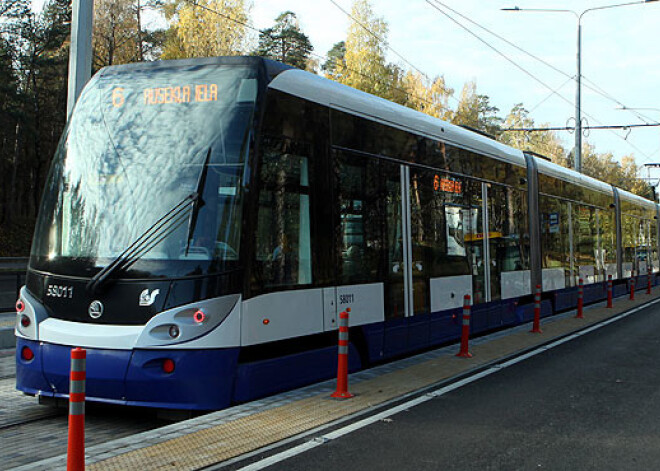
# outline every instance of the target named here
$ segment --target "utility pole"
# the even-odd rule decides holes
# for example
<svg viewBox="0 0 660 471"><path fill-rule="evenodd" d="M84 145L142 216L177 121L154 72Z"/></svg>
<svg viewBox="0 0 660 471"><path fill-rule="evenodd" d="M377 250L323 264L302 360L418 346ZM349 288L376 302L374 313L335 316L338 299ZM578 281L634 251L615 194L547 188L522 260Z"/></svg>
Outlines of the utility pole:
<svg viewBox="0 0 660 471"><path fill-rule="evenodd" d="M581 107L581 70L582 66L581 61L581 38L582 34L581 27L581 21L585 13L600 10L647 3L656 2L659 0L639 0L632 2L601 6L585 9L579 13L574 10L542 8L522 8L518 7L506 8L502 8L503 11L520 12L538 12L561 13L571 13L577 18L577 63L576 86L575 121L576 121L575 130L574 169L578 172L582 173L582 131L583 131Z"/></svg>
<svg viewBox="0 0 660 471"><path fill-rule="evenodd" d="M71 35L68 78L67 113L67 120L69 119L75 104L84 86L91 77L92 59L92 35L93 13L93 0L72 0L72 12Z"/></svg>

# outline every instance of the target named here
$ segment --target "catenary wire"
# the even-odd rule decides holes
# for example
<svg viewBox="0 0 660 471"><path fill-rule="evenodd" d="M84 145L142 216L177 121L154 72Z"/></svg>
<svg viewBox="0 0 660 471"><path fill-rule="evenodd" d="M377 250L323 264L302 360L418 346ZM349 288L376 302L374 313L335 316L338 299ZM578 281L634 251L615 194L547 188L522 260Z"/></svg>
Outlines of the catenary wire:
<svg viewBox="0 0 660 471"><path fill-rule="evenodd" d="M389 89L399 91L405 94L406 96L415 98L431 106L436 106L437 104L417 95L412 94L406 90L402 88L394 86L389 83L378 78L347 67L342 63L341 65L348 70L369 79L378 81L381 84L386 85ZM247 23L220 12L214 9L198 3L193 0L185 0L185 2L195 7L201 8L229 20L242 25L249 29L258 33L268 35L268 33ZM324 61L332 61L336 67L341 63L336 60L329 57L313 53L309 54ZM458 101L453 95L449 94L450 97Z"/></svg>
<svg viewBox="0 0 660 471"><path fill-rule="evenodd" d="M573 105L571 101L558 93L550 86L523 67L480 36L432 2L436 2L441 5L446 6L437 0L424 0L427 4L454 23L469 34L500 56L534 80L552 92L552 95L556 96L568 104ZM639 148L626 139L627 137L622 136L611 130L614 135L625 142L625 143L636 151L639 152L644 160L649 160L652 158ZM582 109L584 115L598 124L603 124L598 120ZM453 13L456 10L449 8Z"/></svg>
<svg viewBox="0 0 660 471"><path fill-rule="evenodd" d="M465 15L447 5L439 0L425 0L429 5L434 6L431 2L441 6L467 21L526 55L545 65L554 71L566 77L570 80L574 80L576 76L567 73L540 57L524 49L501 35L482 25ZM621 107L627 108L625 105L609 93L582 74L583 80L587 82L584 86ZM653 121L652 119L640 113L633 113L641 120L646 120Z"/></svg>

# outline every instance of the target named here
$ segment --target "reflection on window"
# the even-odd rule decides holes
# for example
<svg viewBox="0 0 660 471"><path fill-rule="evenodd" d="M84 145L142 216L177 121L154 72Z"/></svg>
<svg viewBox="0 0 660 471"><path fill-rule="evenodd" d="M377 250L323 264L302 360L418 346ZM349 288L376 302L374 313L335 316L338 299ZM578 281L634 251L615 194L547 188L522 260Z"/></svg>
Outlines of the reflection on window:
<svg viewBox="0 0 660 471"><path fill-rule="evenodd" d="M379 195L379 175L378 162L373 159L362 159L355 156L347 156L339 155L338 160L339 180L338 184L340 211L340 282L344 284L360 282L377 281L379 264L382 256L383 244L383 226L379 210L381 206Z"/></svg>
<svg viewBox="0 0 660 471"><path fill-rule="evenodd" d="M465 182L447 174L411 168L410 183L412 251L413 275L423 275L431 278L469 274L467 258L465 220L468 216L468 210L464 207L465 191Z"/></svg>
<svg viewBox="0 0 660 471"><path fill-rule="evenodd" d="M566 279L566 286L572 286L571 280L570 243L569 239L570 229L570 216L568 212L568 203L559 200L549 196L541 195L539 199L542 264L543 269L560 268L564 270L564 275Z"/></svg>
<svg viewBox="0 0 660 471"><path fill-rule="evenodd" d="M574 229L573 233L574 241L574 250L576 262L579 269L578 275L586 283L595 281L594 277L596 266L597 236L596 213L596 208L574 203L573 206Z"/></svg>
<svg viewBox="0 0 660 471"><path fill-rule="evenodd" d="M616 220L614 210L608 210L600 209L598 212L600 239L600 252L597 258L604 269L605 279L611 274L616 279L617 246L616 241Z"/></svg>
<svg viewBox="0 0 660 471"><path fill-rule="evenodd" d="M287 139L265 139L260 174L260 187L256 242L256 252L255 275L261 287L268 287L292 285L306 285L312 283L312 264L309 203L309 177L307 153L305 147Z"/></svg>

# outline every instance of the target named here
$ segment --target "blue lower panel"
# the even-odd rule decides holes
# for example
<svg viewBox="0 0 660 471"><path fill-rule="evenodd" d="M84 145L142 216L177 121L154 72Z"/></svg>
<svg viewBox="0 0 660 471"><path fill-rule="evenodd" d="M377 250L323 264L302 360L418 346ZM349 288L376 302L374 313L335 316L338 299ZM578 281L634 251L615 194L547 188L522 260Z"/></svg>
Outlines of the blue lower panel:
<svg viewBox="0 0 660 471"><path fill-rule="evenodd" d="M462 308L458 308L431 314L430 326L430 341L431 345L436 345L459 337L462 326Z"/></svg>
<svg viewBox="0 0 660 471"><path fill-rule="evenodd" d="M42 358L41 349L38 342L26 340L17 336L16 355L16 385L17 389L30 394L40 394L48 396L52 396L53 392L51 387L44 376L42 369ZM21 358L21 353L23 348L29 348L34 353L34 357L31 361L26 361Z"/></svg>
<svg viewBox="0 0 660 471"><path fill-rule="evenodd" d="M230 406L238 353L236 349L194 350L115 350L87 349L87 369L86 400L142 406L200 410L214 410ZM69 388L70 346L39 343L18 338L17 344L17 389L28 393L54 397L67 397ZM23 360L20 353L23 347L29 347L36 354L32 361ZM161 366L166 358L174 361L175 369L172 373L164 373Z"/></svg>
<svg viewBox="0 0 660 471"><path fill-rule="evenodd" d="M244 402L275 393L335 377L337 373L337 347L333 346L285 356L278 358L270 359L248 363L238 365L234 396L234 400L238 402ZM360 356L354 345L350 343L349 352L349 373L361 369Z"/></svg>
<svg viewBox="0 0 660 471"><path fill-rule="evenodd" d="M525 304L516 307L515 313L518 323L530 322L534 320L534 304ZM547 317L553 314L552 304L550 300L541 300L541 307L540 318Z"/></svg>
<svg viewBox="0 0 660 471"><path fill-rule="evenodd" d="M126 400L128 405L146 405L160 407L202 410L216 410L230 406L239 348L226 349L196 350L134 350L126 378ZM165 359L173 360L176 366L174 372L169 374L163 372L162 365Z"/></svg>

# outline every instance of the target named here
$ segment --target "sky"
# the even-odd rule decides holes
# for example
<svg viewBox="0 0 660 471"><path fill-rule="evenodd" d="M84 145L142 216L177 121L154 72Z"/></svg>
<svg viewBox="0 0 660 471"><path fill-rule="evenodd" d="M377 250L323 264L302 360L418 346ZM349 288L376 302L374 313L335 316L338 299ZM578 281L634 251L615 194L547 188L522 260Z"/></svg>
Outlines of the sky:
<svg viewBox="0 0 660 471"><path fill-rule="evenodd" d="M449 104L455 107L463 85L468 81L476 81L478 93L487 95L503 117L519 102L529 111L537 126L544 124L561 127L574 125L576 84L577 18L573 13L518 11L502 11L501 8L518 6L522 9L567 9L578 13L591 8L626 2L583 0L566 1L510 0L371 0L374 12L389 24L388 44L391 48L429 77L442 76L455 93ZM660 1L585 12L582 18L582 113L587 125L615 125L660 122ZM291 9L298 16L302 29L310 38L316 54L325 55L334 43L345 39L349 18L329 0L253 0L251 15L252 24L259 29L270 27L278 13ZM660 126L628 130L592 130L585 139L601 153L610 152L618 159L633 153L638 164L660 162ZM550 64L552 69L453 13L447 6ZM454 17L477 35L482 42L432 7L429 2ZM575 139L573 133L559 132L565 147L572 148ZM388 60L410 69L398 56L389 51ZM353 0L333 0L349 12ZM622 105L629 108L647 108L636 113L618 109ZM44 0L33 0L36 10ZM660 170L654 170L650 175L660 177Z"/></svg>

